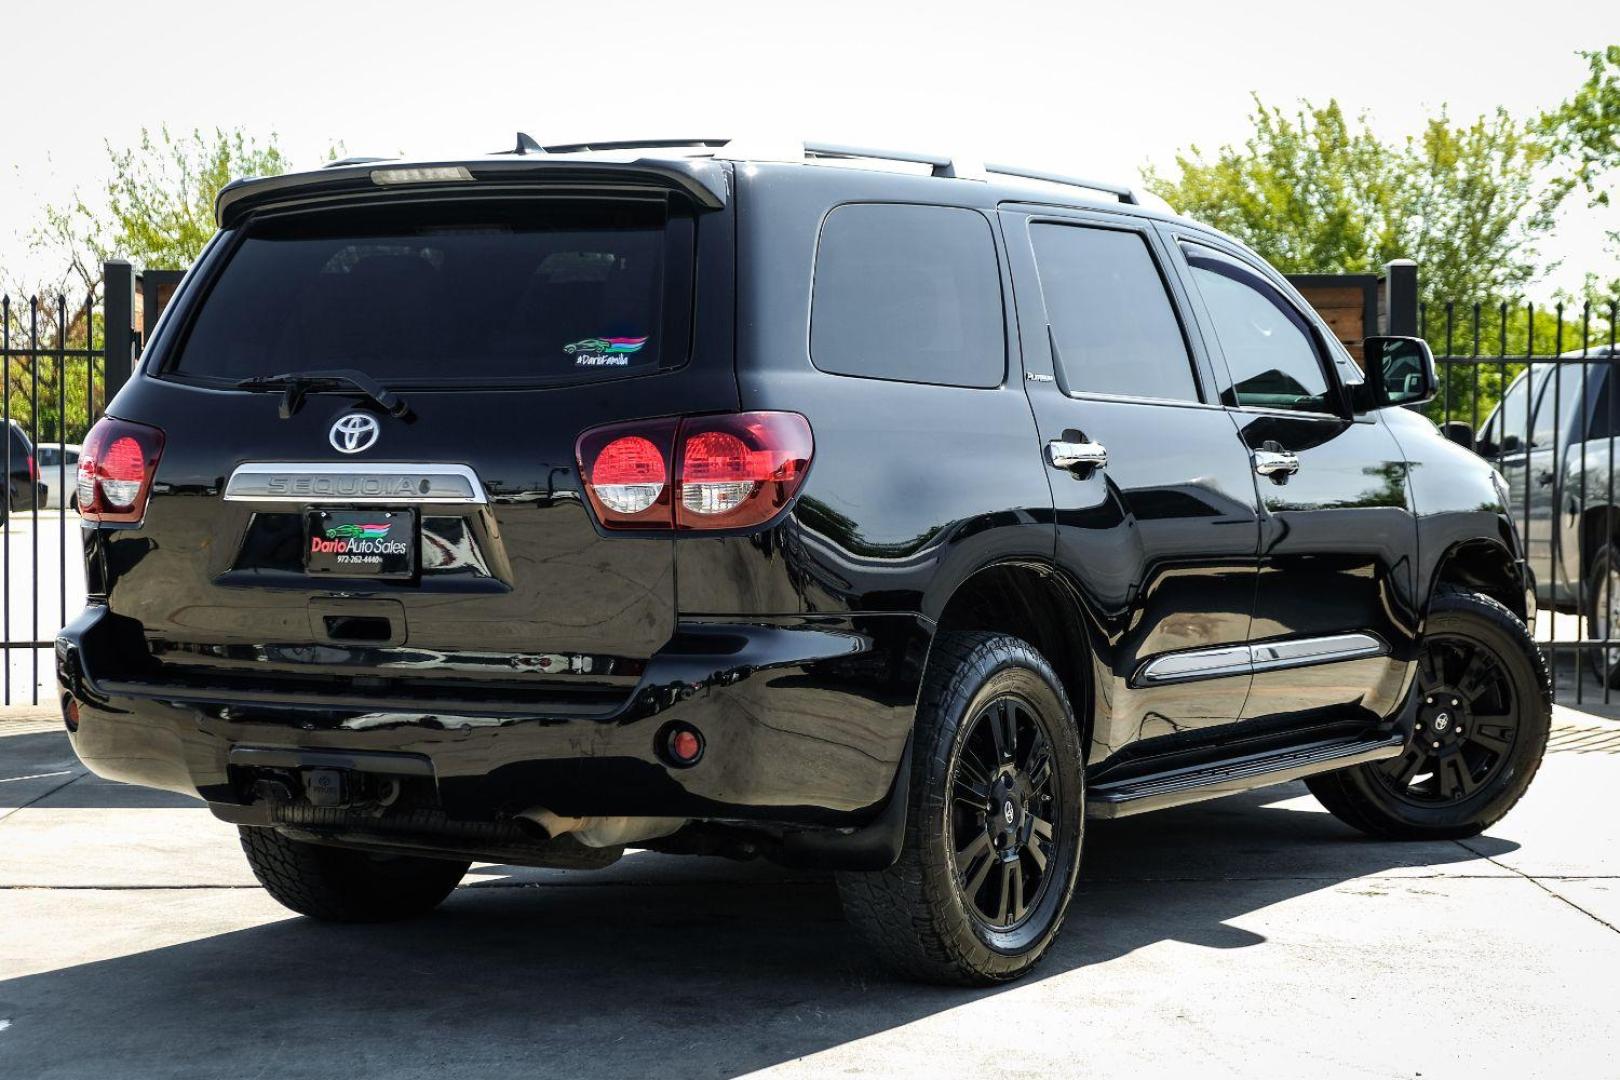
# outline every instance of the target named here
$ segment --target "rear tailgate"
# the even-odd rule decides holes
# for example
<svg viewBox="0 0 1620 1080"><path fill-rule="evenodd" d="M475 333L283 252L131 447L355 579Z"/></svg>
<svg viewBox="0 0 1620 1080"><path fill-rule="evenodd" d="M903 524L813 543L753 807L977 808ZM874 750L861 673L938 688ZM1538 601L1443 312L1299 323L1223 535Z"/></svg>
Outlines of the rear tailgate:
<svg viewBox="0 0 1620 1080"><path fill-rule="evenodd" d="M144 520L134 528L97 530L91 539L92 581L142 644L123 671L98 676L233 690L233 696L363 701L368 706L609 709L622 702L646 661L674 632L673 540L601 535L582 497L573 448L580 431L603 422L738 408L731 349L731 211L700 208L669 192L595 194L578 188L427 199L408 191L362 203L262 210L228 230L160 334L139 377L115 399L111 414L162 429L166 439ZM238 379L334 369L357 369L404 398L408 413L396 417L350 385L235 390Z"/></svg>

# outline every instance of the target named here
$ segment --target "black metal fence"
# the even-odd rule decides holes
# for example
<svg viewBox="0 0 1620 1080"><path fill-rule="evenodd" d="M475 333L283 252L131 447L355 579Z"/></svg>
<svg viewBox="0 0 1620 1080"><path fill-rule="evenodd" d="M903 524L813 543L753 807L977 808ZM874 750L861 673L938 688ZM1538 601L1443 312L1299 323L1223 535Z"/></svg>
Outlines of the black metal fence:
<svg viewBox="0 0 1620 1080"><path fill-rule="evenodd" d="M5 434L1 465L6 482L0 529L0 694L5 704L49 700L54 633L83 605L83 564L76 508L76 448L128 375L137 346L135 290L139 279L127 262L106 264L99 303L94 291L82 297L52 296L0 297L0 406Z"/></svg>
<svg viewBox="0 0 1620 1080"><path fill-rule="evenodd" d="M1506 478L1518 532L1535 578L1539 612L1535 632L1553 674L1558 700L1570 704L1611 703L1620 693L1620 634L1614 626L1620 613L1620 504L1614 470L1620 423L1620 352L1615 344L1620 313L1612 298L1568 305L1486 304L1420 306L1417 331L1433 344L1442 379L1440 395L1426 409L1451 437L1492 461Z"/></svg>

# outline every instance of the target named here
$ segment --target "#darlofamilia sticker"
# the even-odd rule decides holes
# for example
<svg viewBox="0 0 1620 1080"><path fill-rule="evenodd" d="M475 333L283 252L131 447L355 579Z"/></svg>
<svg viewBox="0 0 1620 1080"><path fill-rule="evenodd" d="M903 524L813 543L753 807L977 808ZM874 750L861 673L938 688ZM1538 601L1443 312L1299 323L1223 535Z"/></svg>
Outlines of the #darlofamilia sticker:
<svg viewBox="0 0 1620 1080"><path fill-rule="evenodd" d="M647 336L635 337L595 337L583 339L563 346L563 352L574 356L576 366L627 366L630 362L629 357L642 349L648 340Z"/></svg>

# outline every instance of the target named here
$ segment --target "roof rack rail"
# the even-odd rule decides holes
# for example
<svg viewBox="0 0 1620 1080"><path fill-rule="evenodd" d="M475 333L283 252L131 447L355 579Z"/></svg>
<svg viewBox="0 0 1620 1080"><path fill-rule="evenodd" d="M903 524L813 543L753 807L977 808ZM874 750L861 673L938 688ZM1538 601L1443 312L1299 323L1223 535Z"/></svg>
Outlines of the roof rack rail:
<svg viewBox="0 0 1620 1080"><path fill-rule="evenodd" d="M941 154L864 147L834 143L805 141L787 144L793 156L808 159L854 160L865 159L897 162L927 166L934 177L983 179L983 174L993 174L1086 189L1111 195L1124 204L1139 205L1139 199L1129 186L1002 164L972 164ZM733 145L737 140L713 138L683 138L594 141L565 144L541 145L525 133L518 132L516 149L503 153L518 154L565 154L586 152L643 149L709 148L718 150Z"/></svg>
<svg viewBox="0 0 1620 1080"><path fill-rule="evenodd" d="M377 163L396 159L386 157L374 156L351 156L340 159L329 161L320 167L325 168L332 168Z"/></svg>
<svg viewBox="0 0 1620 1080"><path fill-rule="evenodd" d="M640 139L605 141L597 141L532 147L550 154L561 154L585 152L642 149L668 149L692 147L718 148L727 144L730 139L692 138L671 138L667 139Z"/></svg>
<svg viewBox="0 0 1620 1080"><path fill-rule="evenodd" d="M838 144L814 142L804 142L803 147L804 155L808 158L883 160L931 166L932 175L938 177L957 177L957 166L951 157L925 153L867 148Z"/></svg>
<svg viewBox="0 0 1620 1080"><path fill-rule="evenodd" d="M1124 204L1139 204L1133 189L1127 186L1072 177L1064 175L1001 164L970 165L947 156L927 153L869 148L827 143L804 142L803 151L805 158L850 159L870 159L927 165L935 177L972 177L979 173L995 174L1083 188L1112 195Z"/></svg>
<svg viewBox="0 0 1620 1080"><path fill-rule="evenodd" d="M1123 204L1139 205L1139 201L1133 189L1127 186L1072 177L1064 175L1006 165L986 163L983 170L989 173L1089 189L1113 195Z"/></svg>

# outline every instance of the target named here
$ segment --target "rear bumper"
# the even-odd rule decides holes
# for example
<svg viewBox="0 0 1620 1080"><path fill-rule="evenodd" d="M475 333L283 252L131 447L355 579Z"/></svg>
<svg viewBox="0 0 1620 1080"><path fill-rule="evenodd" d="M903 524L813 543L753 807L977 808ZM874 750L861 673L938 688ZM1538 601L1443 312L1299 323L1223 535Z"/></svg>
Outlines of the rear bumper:
<svg viewBox="0 0 1620 1080"><path fill-rule="evenodd" d="M903 614L845 618L790 618L765 622L683 621L671 642L653 657L629 702L609 715L489 715L433 712L430 699L409 710L392 701L378 708L349 697L338 703L146 685L135 691L96 674L116 669L117 634L107 608L93 605L57 635L58 681L80 704L74 748L89 769L109 779L201 796L233 821L253 799L243 748L402 756L400 762L426 762L444 814L463 821L496 820L538 806L564 816L629 815L847 826L875 818L889 796L905 751L931 630L923 620ZM702 733L707 747L697 764L682 769L662 759L659 747L670 723L690 724Z"/></svg>

